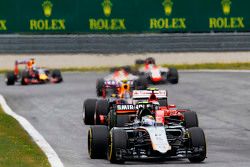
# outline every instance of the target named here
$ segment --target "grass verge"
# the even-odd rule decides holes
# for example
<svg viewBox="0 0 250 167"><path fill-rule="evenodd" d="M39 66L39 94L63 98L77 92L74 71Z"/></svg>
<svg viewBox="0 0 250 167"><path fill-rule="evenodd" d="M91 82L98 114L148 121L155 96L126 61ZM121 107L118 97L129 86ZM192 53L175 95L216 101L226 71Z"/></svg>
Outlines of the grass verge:
<svg viewBox="0 0 250 167"><path fill-rule="evenodd" d="M47 159L47 158L41 150L36 144L30 137L27 133L19 124L15 119L8 115L4 113L0 105L0 166L3 167L50 167L50 165Z"/></svg>
<svg viewBox="0 0 250 167"><path fill-rule="evenodd" d="M185 70L205 69L211 69L218 70L216 69L231 70L250 70L250 62L245 62L247 63L212 63L196 64L187 64L171 65L166 64L162 66L165 67L174 67L178 69Z"/></svg>

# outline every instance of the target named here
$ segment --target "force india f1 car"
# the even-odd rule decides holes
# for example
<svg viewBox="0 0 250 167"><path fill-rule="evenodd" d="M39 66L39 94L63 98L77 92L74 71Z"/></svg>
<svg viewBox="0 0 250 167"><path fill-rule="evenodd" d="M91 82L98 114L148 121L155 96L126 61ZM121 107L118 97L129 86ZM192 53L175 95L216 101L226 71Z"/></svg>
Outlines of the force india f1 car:
<svg viewBox="0 0 250 167"><path fill-rule="evenodd" d="M112 127L117 126L122 126L127 123L131 122L135 118L136 110L129 110L129 111L125 108L124 112L117 110L117 105L121 104L134 105L139 102L143 102L148 101L146 102L153 103L159 106L158 109L160 111L164 114L164 119L165 123L174 122L184 126L187 128L193 127L197 127L199 126L197 113L188 109L179 109L174 105L168 105L167 98L167 90L159 90L155 88L150 88L147 90L134 90L131 97L125 98L121 98L113 97L105 99L89 99L85 100L83 108L83 120L86 125L107 125ZM151 111L154 112L154 110Z"/></svg>
<svg viewBox="0 0 250 167"><path fill-rule="evenodd" d="M160 66L157 66L155 62L155 59L151 57L150 57L144 60L139 59L134 63L137 65L143 65L138 70L139 74L146 77L150 83L156 84L165 83L177 84L179 82L179 78L177 69L173 68L164 68Z"/></svg>
<svg viewBox="0 0 250 167"><path fill-rule="evenodd" d="M206 157L206 144L205 135L202 129L198 127L185 128L185 127L177 123L171 122L165 123L164 119L164 115L161 110L155 109L155 112L151 112L153 106L150 106L148 102L146 105L139 104L138 108L134 105L120 104L116 106L116 110L121 112L128 111L137 110L136 117L132 123L125 124L123 127L112 127L97 125L90 127L88 134L88 150L90 158L94 159L97 158L103 158L107 157L111 163L123 163L128 160L138 160L155 158L163 160L173 158L177 159L182 158L188 158L190 162L202 162Z"/></svg>
<svg viewBox="0 0 250 167"><path fill-rule="evenodd" d="M130 90L139 89L146 89L147 87L147 79L144 77L139 77L129 73L131 71L127 69L129 68L122 67L120 68L111 69L111 74L110 74L102 79L98 79L96 83L96 90L97 96L101 96L105 97L107 93L108 94L116 93L118 87L119 88L125 82L129 85L130 89Z"/></svg>
<svg viewBox="0 0 250 167"><path fill-rule="evenodd" d="M7 85L13 85L17 82L20 82L22 86L23 85L34 84L49 83L47 82L55 83L59 83L63 81L63 79L60 71L58 70L49 71L48 69L40 68L36 67L34 58L29 60L21 61L16 61L14 71L8 72L7 72L5 81ZM20 74L18 66L21 65L25 65L25 67Z"/></svg>

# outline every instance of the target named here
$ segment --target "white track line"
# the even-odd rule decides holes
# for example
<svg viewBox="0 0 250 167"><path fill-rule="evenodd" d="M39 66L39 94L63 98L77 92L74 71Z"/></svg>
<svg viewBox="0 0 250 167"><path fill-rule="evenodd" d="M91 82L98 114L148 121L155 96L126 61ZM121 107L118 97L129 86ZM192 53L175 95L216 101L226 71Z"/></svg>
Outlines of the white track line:
<svg viewBox="0 0 250 167"><path fill-rule="evenodd" d="M52 167L64 167L63 163L62 163L57 154L49 144L39 132L23 117L19 115L12 111L12 110L7 104L3 96L1 94L0 96L0 103L5 113L11 116L16 119L27 132L33 139L39 147L40 147L47 157Z"/></svg>

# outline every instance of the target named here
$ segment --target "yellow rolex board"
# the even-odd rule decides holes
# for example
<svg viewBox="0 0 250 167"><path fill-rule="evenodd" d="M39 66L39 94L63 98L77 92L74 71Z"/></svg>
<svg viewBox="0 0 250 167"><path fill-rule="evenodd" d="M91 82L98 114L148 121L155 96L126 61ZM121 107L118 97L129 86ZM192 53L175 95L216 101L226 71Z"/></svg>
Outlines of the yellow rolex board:
<svg viewBox="0 0 250 167"><path fill-rule="evenodd" d="M250 30L250 11L247 7L250 6L250 0L21 0L2 0L0 3L0 33L50 33L57 33L61 34L74 33L136 33L153 32L155 33L166 32L232 32L236 31L241 32L246 32Z"/></svg>

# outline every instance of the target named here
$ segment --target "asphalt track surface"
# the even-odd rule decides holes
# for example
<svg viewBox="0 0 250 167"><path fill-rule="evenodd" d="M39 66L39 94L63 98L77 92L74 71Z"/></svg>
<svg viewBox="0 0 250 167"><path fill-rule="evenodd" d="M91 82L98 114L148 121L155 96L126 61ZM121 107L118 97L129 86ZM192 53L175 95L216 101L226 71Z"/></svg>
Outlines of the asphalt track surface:
<svg viewBox="0 0 250 167"><path fill-rule="evenodd" d="M161 85L160 88L168 89L169 93L169 102L174 103L181 107L190 108L197 111L201 127L204 129L206 135L208 152L206 162L199 164L190 164L188 160L175 160L160 162L126 162L124 166L166 166L170 167L177 166L201 166L208 167L212 166L229 167L248 167L250 163L250 129L249 125L250 115L250 95L249 91L250 85L250 73L230 73L184 72L180 74L180 83L177 85ZM106 75L105 73L97 73L91 72L89 73L63 73L65 82L61 84L55 85L51 84L43 85L19 86L19 85L7 87L3 81L3 75L0 75L0 92L6 99L10 107L17 113L25 117L45 138L55 150L66 167L99 166L117 166L111 164L106 160L92 160L88 157L87 148L87 134L88 126L83 125L82 118L82 103L85 98L95 97L95 80Z"/></svg>

